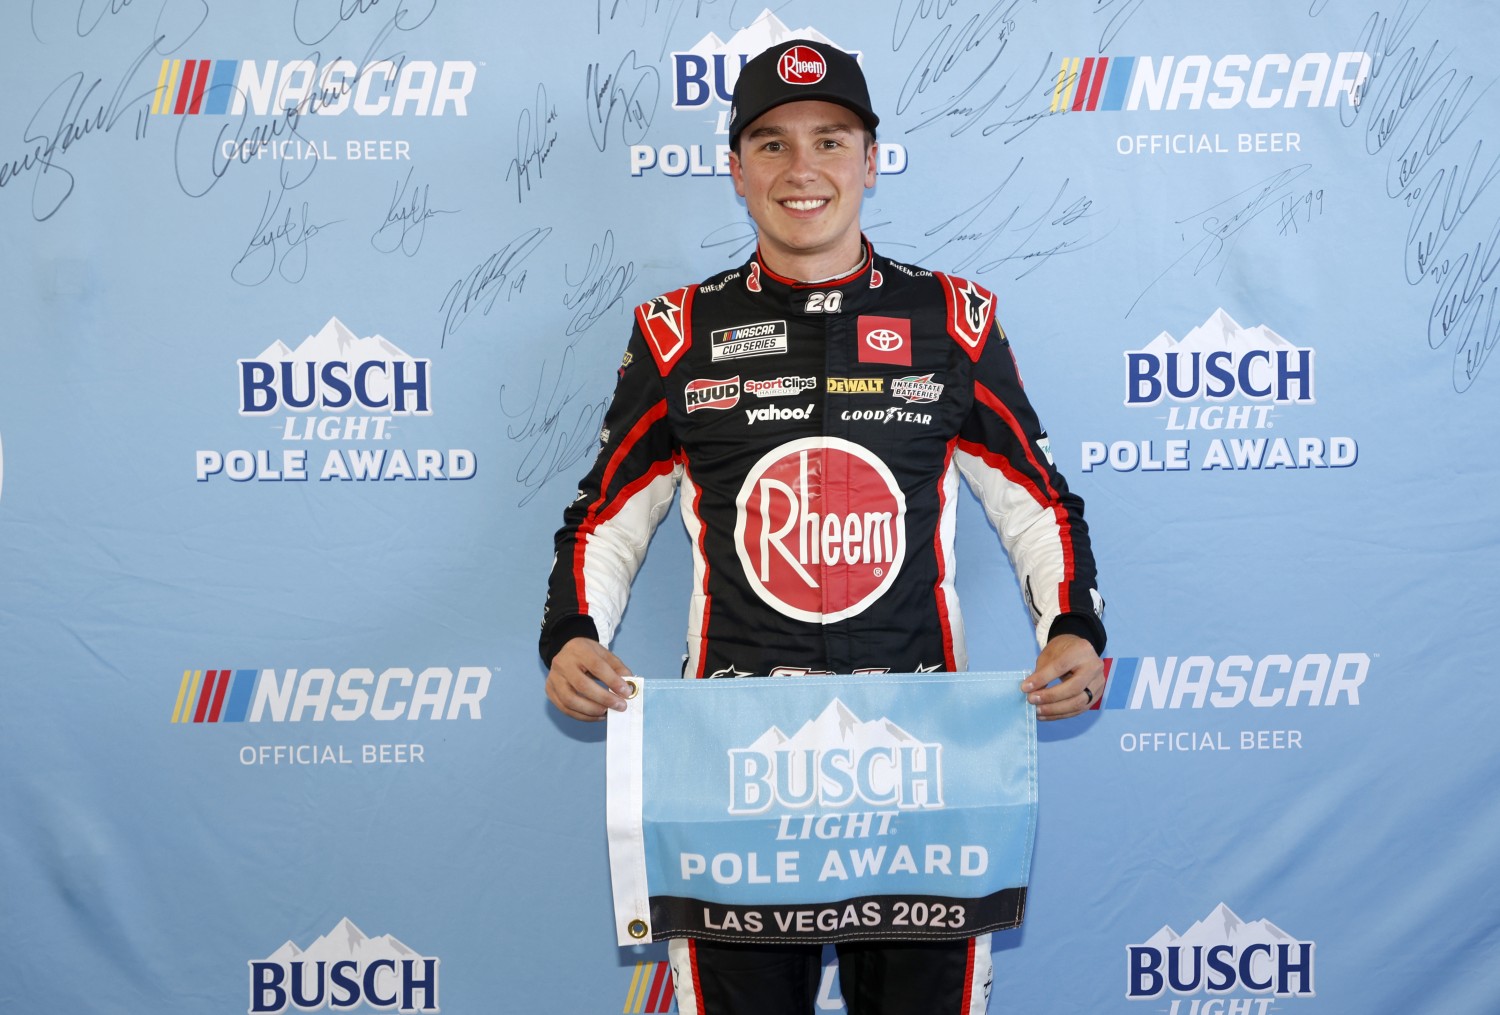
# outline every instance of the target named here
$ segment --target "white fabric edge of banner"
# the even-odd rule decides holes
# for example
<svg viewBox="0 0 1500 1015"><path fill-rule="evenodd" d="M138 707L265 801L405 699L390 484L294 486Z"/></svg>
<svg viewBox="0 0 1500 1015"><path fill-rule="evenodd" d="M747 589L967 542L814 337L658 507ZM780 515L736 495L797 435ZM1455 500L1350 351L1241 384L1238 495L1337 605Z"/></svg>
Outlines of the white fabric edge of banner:
<svg viewBox="0 0 1500 1015"><path fill-rule="evenodd" d="M1024 721L1026 728L1029 778L1029 824L1023 874L1025 886L1029 889L1034 858L1039 812L1039 763L1038 722L1035 709L1028 704L1025 708Z"/></svg>
<svg viewBox="0 0 1500 1015"><path fill-rule="evenodd" d="M636 678L641 690L628 703L625 712L609 712L606 723L606 822L613 903L618 945L625 946L648 943L650 939L649 901L642 816L643 792L643 736L645 683ZM637 919L645 925L646 933L639 937L631 936L628 927Z"/></svg>

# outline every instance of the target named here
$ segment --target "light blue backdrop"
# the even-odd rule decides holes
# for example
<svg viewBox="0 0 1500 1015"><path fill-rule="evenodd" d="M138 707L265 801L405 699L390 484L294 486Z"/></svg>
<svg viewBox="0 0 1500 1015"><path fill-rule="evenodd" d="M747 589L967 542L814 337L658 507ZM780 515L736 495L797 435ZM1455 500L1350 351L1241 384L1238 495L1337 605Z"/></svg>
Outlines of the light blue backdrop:
<svg viewBox="0 0 1500 1015"><path fill-rule="evenodd" d="M1156 0L793 2L782 4L626 0L492 5L466 0L301 0L257 5L187 0L12 0L0 14L0 677L0 1008L39 1011L230 1013L274 1005L276 990L255 994L256 961L436 958L408 999L453 1013L666 1011L651 983L665 949L613 946L603 827L603 730L572 724L545 705L534 645L552 533L591 452L635 303L746 258L753 231L727 179L713 176L726 104L712 96L714 58L808 28L863 55L880 115L884 174L864 207L868 235L890 256L973 277L992 289L1060 465L1086 500L1109 611L1111 682L1101 711L1042 729L1040 825L1027 925L996 938L996 1012L1492 1012L1500 1008L1498 768L1490 639L1499 628L1495 346L1500 340L1500 96L1493 67L1500 12L1479 0L1294 0L1238 5ZM1129 999L1131 945L1250 944L1268 931L1315 945L1310 997L1194 988ZM960 576L976 669L1026 669L1034 651L1014 581L976 505L963 504ZM652 547L616 649L641 674L677 672L687 589L687 540L670 521ZM356 393L335 374L320 408L268 407L267 375L370 361ZM1259 369L1148 403L1170 363L1273 364L1279 348L1294 373L1278 393Z"/></svg>

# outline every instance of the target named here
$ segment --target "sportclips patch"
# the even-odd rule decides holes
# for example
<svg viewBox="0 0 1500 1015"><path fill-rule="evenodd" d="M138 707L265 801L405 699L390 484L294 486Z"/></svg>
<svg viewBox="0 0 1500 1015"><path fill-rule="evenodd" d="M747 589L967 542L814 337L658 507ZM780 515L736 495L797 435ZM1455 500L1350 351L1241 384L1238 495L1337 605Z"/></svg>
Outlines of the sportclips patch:
<svg viewBox="0 0 1500 1015"><path fill-rule="evenodd" d="M1024 910L1036 816L1035 717L1018 688L1024 673L922 673L687 681L632 678L639 688L625 712L609 714L607 755L609 853L618 943L623 946L678 937L747 942L828 942L863 938L949 940L1016 926Z"/></svg>
<svg viewBox="0 0 1500 1015"><path fill-rule="evenodd" d="M788 347L788 326L785 320L742 325L711 332L711 356L713 361L718 361L785 353Z"/></svg>

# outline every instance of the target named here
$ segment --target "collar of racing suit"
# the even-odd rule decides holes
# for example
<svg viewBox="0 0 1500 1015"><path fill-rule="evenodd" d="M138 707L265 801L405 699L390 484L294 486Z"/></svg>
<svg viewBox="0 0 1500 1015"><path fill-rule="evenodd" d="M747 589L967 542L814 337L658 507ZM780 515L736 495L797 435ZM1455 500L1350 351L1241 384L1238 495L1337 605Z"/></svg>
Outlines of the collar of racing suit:
<svg viewBox="0 0 1500 1015"><path fill-rule="evenodd" d="M857 309L871 290L879 289L884 281L874 250L868 239L862 236L863 255L858 265L848 273L833 278L811 282L795 280L778 274L766 266L758 247L747 267L746 286L750 291L776 302L784 302L791 312L805 312L808 293L817 290L826 291L839 290L844 293L844 309Z"/></svg>

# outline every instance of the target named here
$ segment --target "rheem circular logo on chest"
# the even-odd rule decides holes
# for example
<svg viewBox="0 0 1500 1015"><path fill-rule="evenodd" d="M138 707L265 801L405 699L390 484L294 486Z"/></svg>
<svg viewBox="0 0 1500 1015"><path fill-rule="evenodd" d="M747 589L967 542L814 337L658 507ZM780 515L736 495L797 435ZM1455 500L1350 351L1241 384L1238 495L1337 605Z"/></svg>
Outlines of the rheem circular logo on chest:
<svg viewBox="0 0 1500 1015"><path fill-rule="evenodd" d="M762 457L749 472L737 497L736 549L749 584L759 598L780 613L809 623L830 623L860 614L884 594L898 575L905 553L905 497L888 466L865 447L834 437L810 437L787 442Z"/></svg>

